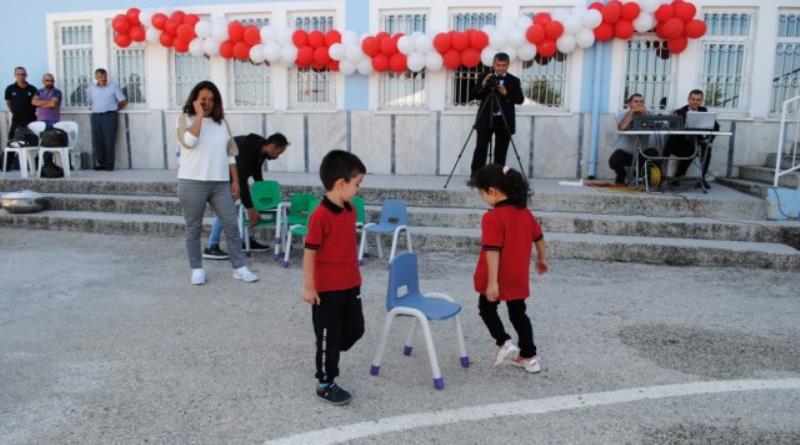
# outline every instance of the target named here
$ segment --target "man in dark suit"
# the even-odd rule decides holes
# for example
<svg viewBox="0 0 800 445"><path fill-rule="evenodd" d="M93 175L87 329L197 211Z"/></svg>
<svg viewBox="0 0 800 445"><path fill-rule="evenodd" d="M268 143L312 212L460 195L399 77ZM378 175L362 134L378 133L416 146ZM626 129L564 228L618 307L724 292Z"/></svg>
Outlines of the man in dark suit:
<svg viewBox="0 0 800 445"><path fill-rule="evenodd" d="M520 80L507 72L510 61L509 55L501 52L495 55L493 60L492 71L476 83L473 89L476 98L480 100L479 114L476 118L475 127L477 134L477 142L471 165L472 174L485 165L487 160L487 150L493 133L495 135L494 154L494 163L505 165L508 146L511 138L515 131L515 104L522 104L524 100Z"/></svg>
<svg viewBox="0 0 800 445"><path fill-rule="evenodd" d="M713 136L709 137L705 136L687 136L671 135L668 139L662 155L666 157L673 155L680 157L687 157L693 155L695 148L695 138L698 138L697 142L700 147L700 151L699 155L704 161L702 167L702 182L705 188L710 188L705 181L711 158L710 145L713 140ZM708 112L707 108L703 106L704 94L701 90L695 89L689 93L687 105L674 111L673 114L682 117L685 122L688 111ZM675 177L684 177L693 160L680 160L675 173ZM719 124L715 122L713 131L719 131ZM677 181L673 181L672 185L677 185Z"/></svg>

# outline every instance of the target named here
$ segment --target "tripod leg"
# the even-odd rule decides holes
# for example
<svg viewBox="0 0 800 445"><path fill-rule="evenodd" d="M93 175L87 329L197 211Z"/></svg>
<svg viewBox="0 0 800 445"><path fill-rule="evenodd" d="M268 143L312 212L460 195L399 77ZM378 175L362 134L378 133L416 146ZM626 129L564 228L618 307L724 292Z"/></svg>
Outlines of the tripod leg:
<svg viewBox="0 0 800 445"><path fill-rule="evenodd" d="M456 161L453 166L444 186L446 190L454 174L456 168L473 134L476 131L473 125L473 127L471 130L460 151Z"/></svg>

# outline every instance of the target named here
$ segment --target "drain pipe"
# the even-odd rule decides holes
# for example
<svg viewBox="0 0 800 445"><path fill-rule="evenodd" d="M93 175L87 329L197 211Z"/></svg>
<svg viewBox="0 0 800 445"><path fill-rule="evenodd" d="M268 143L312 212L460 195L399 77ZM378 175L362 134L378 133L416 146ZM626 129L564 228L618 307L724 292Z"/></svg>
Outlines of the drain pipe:
<svg viewBox="0 0 800 445"><path fill-rule="evenodd" d="M594 71L592 94L591 117L590 142L590 151L588 168L589 172L588 179L595 179L597 172L598 158L598 151L600 102L602 67L603 52L606 46L606 42L596 42L594 53L593 67Z"/></svg>

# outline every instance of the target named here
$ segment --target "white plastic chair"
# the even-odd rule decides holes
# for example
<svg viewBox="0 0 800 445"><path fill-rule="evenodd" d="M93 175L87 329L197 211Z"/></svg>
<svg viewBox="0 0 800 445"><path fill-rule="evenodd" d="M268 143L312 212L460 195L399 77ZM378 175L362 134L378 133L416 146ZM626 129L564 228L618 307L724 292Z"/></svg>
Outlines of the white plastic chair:
<svg viewBox="0 0 800 445"><path fill-rule="evenodd" d="M66 178L71 178L70 167L71 154L77 154L78 158L77 166L80 160L80 152L75 150L77 143L79 128L77 123L73 121L61 121L54 124L54 127L65 131L68 136L68 145L63 147L44 147L40 145L38 151L39 162L38 169L38 175L40 178L44 162L44 154L48 152L53 153L58 153L64 172Z"/></svg>
<svg viewBox="0 0 800 445"><path fill-rule="evenodd" d="M8 153L16 153L19 159L20 169L21 178L27 178L30 172L32 176L36 165L34 159L34 153L38 150L39 146L21 147L15 147L7 146L4 149L3 164L3 176L5 177L7 169L8 157ZM46 128L45 122L39 121L28 123L28 128L39 137L41 132Z"/></svg>

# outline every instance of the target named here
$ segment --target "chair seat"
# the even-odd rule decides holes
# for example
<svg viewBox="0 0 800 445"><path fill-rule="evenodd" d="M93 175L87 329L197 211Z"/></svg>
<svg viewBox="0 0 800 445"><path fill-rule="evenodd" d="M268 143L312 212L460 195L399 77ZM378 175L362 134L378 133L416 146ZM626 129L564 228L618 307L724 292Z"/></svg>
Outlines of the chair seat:
<svg viewBox="0 0 800 445"><path fill-rule="evenodd" d="M398 307L406 307L419 310L424 313L429 320L446 320L456 315L462 310L459 304L443 300L423 297L421 294L407 294L402 298L401 303L391 308Z"/></svg>
<svg viewBox="0 0 800 445"><path fill-rule="evenodd" d="M368 233L392 233L396 230L399 225L395 224L389 224L384 223L380 224L376 224L370 226L366 229Z"/></svg>
<svg viewBox="0 0 800 445"><path fill-rule="evenodd" d="M309 215L307 214L291 214L287 216L287 225L291 226L294 225L306 224L308 221Z"/></svg>
<svg viewBox="0 0 800 445"><path fill-rule="evenodd" d="M297 235L306 236L308 232L308 227L306 226L299 226L301 227L297 227L290 229L290 233L294 235Z"/></svg>

